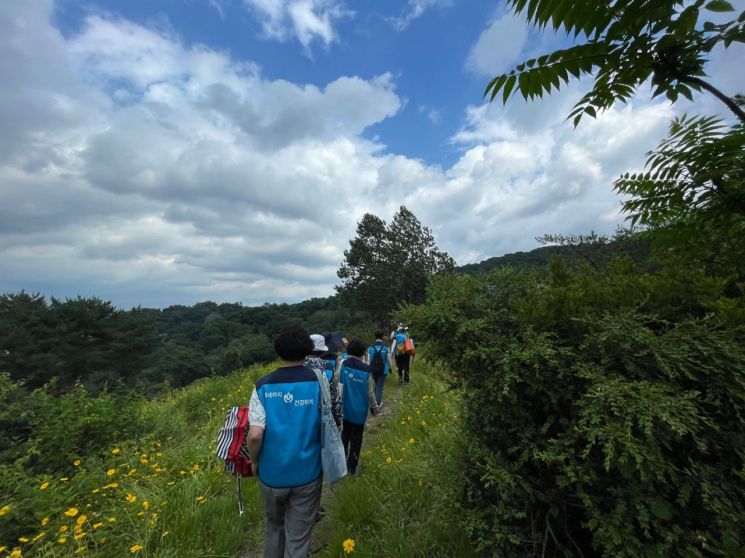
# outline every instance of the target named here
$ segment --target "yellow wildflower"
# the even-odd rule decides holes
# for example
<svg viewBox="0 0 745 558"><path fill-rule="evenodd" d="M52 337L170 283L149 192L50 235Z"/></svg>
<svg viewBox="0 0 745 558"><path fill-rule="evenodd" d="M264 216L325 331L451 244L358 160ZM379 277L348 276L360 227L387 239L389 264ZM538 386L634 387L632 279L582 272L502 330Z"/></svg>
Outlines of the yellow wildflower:
<svg viewBox="0 0 745 558"><path fill-rule="evenodd" d="M49 517L44 517L41 522L41 525L44 526L48 524L49 522Z"/></svg>
<svg viewBox="0 0 745 558"><path fill-rule="evenodd" d="M113 482L108 484L103 487L105 489L114 488L118 488L118 486L119 486L117 482Z"/></svg>
<svg viewBox="0 0 745 558"><path fill-rule="evenodd" d="M66 482L69 481L69 477L61 477L59 480L62 482Z"/></svg>
<svg viewBox="0 0 745 558"><path fill-rule="evenodd" d="M86 551L87 550L86 547L80 546L82 547L78 547L75 551L75 554L80 554Z"/></svg>
<svg viewBox="0 0 745 558"><path fill-rule="evenodd" d="M18 541L21 543L28 543L30 539L26 538L28 537L19 537Z"/></svg>
<svg viewBox="0 0 745 558"><path fill-rule="evenodd" d="M169 535L170 533L170 531L164 531L161 536L161 537L165 537Z"/></svg>
<svg viewBox="0 0 745 558"><path fill-rule="evenodd" d="M127 473L128 475L129 476L133 476L136 472L137 471L136 469L132 469Z"/></svg>
<svg viewBox="0 0 745 558"><path fill-rule="evenodd" d="M386 463L390 463L389 464L392 462L392 459L389 455L386 459Z"/></svg>
<svg viewBox="0 0 745 558"><path fill-rule="evenodd" d="M7 546L0 546L0 552L4 552L7 548Z"/></svg>
<svg viewBox="0 0 745 558"><path fill-rule="evenodd" d="M108 470L107 471L106 475L110 477L115 475L116 473L116 469L112 468Z"/></svg>
<svg viewBox="0 0 745 558"><path fill-rule="evenodd" d="M11 507L10 505L5 505L1 508L0 509L0 517L4 516L5 515L10 511Z"/></svg>
<svg viewBox="0 0 745 558"><path fill-rule="evenodd" d="M424 427L428 426L427 425L426 421L422 420L421 422L421 426Z"/></svg>
<svg viewBox="0 0 745 558"><path fill-rule="evenodd" d="M83 524L84 524L87 519L87 517L84 513L83 515L80 515L76 521L76 524L79 526Z"/></svg>
<svg viewBox="0 0 745 558"><path fill-rule="evenodd" d="M104 524L101 522L97 522L99 523L94 523L92 526L93 529L97 529L101 527Z"/></svg>
<svg viewBox="0 0 745 558"><path fill-rule="evenodd" d="M343 550L346 554L350 554L354 551L355 547L355 541L352 539L346 539L343 543Z"/></svg>
<svg viewBox="0 0 745 558"><path fill-rule="evenodd" d="M81 464L81 461L78 459L73 462L73 465L77 467L78 466Z"/></svg>
<svg viewBox="0 0 745 558"><path fill-rule="evenodd" d="M150 506L149 502L144 500L143 505L144 510L148 510Z"/></svg>
<svg viewBox="0 0 745 558"><path fill-rule="evenodd" d="M146 512L142 511L138 513L137 516L140 517L144 516L144 513Z"/></svg>
<svg viewBox="0 0 745 558"><path fill-rule="evenodd" d="M126 501L130 503L134 503L137 499L137 497L133 495L129 494L125 497Z"/></svg>
<svg viewBox="0 0 745 558"><path fill-rule="evenodd" d="M120 454L121 451L120 448L115 448L113 449L112 450L112 454L116 455Z"/></svg>
<svg viewBox="0 0 745 558"><path fill-rule="evenodd" d="M110 517L106 520L111 523L114 523L118 520L114 517Z"/></svg>
<svg viewBox="0 0 745 558"><path fill-rule="evenodd" d="M141 551L144 547L144 546L136 544L129 548L131 553L135 553Z"/></svg>
<svg viewBox="0 0 745 558"><path fill-rule="evenodd" d="M75 540L79 540L83 538L87 534L84 532L80 532L76 534L75 533L74 538Z"/></svg>
<svg viewBox="0 0 745 558"><path fill-rule="evenodd" d="M413 437L409 439L409 444L413 444L415 443L415 439Z"/></svg>
<svg viewBox="0 0 745 558"><path fill-rule="evenodd" d="M78 513L78 509L74 507L72 507L68 509L64 514L69 517L75 517Z"/></svg>
<svg viewBox="0 0 745 558"><path fill-rule="evenodd" d="M206 498L203 496L197 496L196 498L197 502L201 502Z"/></svg>
<svg viewBox="0 0 745 558"><path fill-rule="evenodd" d="M144 464L148 464L149 461L147 457L146 456L142 456L141 458L140 456L140 463L144 465Z"/></svg>
<svg viewBox="0 0 745 558"><path fill-rule="evenodd" d="M97 489L93 489L92 492L94 494L98 493L99 491L100 493L100 489L96 488Z"/></svg>
<svg viewBox="0 0 745 558"><path fill-rule="evenodd" d="M10 553L9 558L20 558L22 557L22 553L20 549L18 548L14 548L14 550Z"/></svg>
<svg viewBox="0 0 745 558"><path fill-rule="evenodd" d="M59 537L57 540L59 544L65 544L67 541L67 537Z"/></svg>
<svg viewBox="0 0 745 558"><path fill-rule="evenodd" d="M67 531L69 526L63 525L59 527L58 531L61 533L63 533Z"/></svg>
<svg viewBox="0 0 745 558"><path fill-rule="evenodd" d="M185 475L187 474L185 470L180 470L179 473L181 475Z"/></svg>
<svg viewBox="0 0 745 558"><path fill-rule="evenodd" d="M32 540L32 542L35 542L45 536L45 532L39 532Z"/></svg>
<svg viewBox="0 0 745 558"><path fill-rule="evenodd" d="M40 485L39 489L42 490L43 490L47 489L50 483L48 482L44 482Z"/></svg>

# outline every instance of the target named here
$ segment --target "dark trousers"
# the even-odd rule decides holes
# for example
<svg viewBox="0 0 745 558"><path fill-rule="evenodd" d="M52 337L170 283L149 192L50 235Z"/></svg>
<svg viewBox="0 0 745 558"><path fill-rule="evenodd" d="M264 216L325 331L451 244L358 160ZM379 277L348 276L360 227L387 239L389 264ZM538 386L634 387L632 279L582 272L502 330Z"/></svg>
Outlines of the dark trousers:
<svg viewBox="0 0 745 558"><path fill-rule="evenodd" d="M343 419L342 440L345 453L347 457L347 466L349 474L355 474L361 449L364 429L364 425L359 425Z"/></svg>
<svg viewBox="0 0 745 558"><path fill-rule="evenodd" d="M398 370L399 380L408 383L409 381L409 370L411 355L405 353L401 354L396 354L395 359L396 365Z"/></svg>

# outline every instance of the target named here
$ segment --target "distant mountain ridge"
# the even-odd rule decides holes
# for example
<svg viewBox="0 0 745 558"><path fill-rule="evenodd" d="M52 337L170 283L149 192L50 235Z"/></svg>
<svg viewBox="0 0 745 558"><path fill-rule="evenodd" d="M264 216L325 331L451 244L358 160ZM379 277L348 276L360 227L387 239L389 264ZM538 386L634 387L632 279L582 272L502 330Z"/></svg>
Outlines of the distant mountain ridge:
<svg viewBox="0 0 745 558"><path fill-rule="evenodd" d="M624 256L630 258L643 267L650 266L650 239L641 233L631 235L618 235L611 239L604 237L575 237L559 238L560 244L543 246L527 252L522 251L489 258L480 262L456 267L456 272L478 275L490 272L502 266L509 266L519 268L542 268L547 266L553 257L558 257L565 261L570 267L574 268L583 263L595 267L604 267L615 258Z"/></svg>

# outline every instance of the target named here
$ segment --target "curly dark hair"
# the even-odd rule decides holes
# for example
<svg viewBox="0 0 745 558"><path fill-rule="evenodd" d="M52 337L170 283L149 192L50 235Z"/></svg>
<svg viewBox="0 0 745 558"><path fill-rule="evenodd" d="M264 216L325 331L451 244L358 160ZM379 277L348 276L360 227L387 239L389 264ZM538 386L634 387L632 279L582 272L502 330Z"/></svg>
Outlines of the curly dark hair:
<svg viewBox="0 0 745 558"><path fill-rule="evenodd" d="M277 337L274 342L274 349L280 358L286 361L296 361L301 360L313 352L314 345L307 331L303 327L297 326L291 326L284 329Z"/></svg>
<svg viewBox="0 0 745 558"><path fill-rule="evenodd" d="M357 337L351 340L347 348L347 352L352 356L359 357L363 356L368 346L361 338Z"/></svg>

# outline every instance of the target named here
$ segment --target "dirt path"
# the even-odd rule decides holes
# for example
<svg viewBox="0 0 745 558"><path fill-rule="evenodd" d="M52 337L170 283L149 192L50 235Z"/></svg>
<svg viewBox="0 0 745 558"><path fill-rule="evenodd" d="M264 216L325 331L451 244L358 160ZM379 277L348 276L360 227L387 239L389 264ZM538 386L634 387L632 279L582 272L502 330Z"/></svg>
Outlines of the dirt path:
<svg viewBox="0 0 745 558"><path fill-rule="evenodd" d="M398 384L395 372L388 376L384 393L382 414L377 417L369 417L366 424L362 450L376 445L379 432L380 425L388 421L404 396L405 387ZM328 517L324 517L317 524L314 530L311 545L311 555L316 555L325 549L325 544L319 539L319 532L323 530L324 523L328 521ZM260 558L263 554L263 540L258 546L242 549L235 558ZM324 483L321 504L322 509L331 509L330 502L333 497L333 491Z"/></svg>

